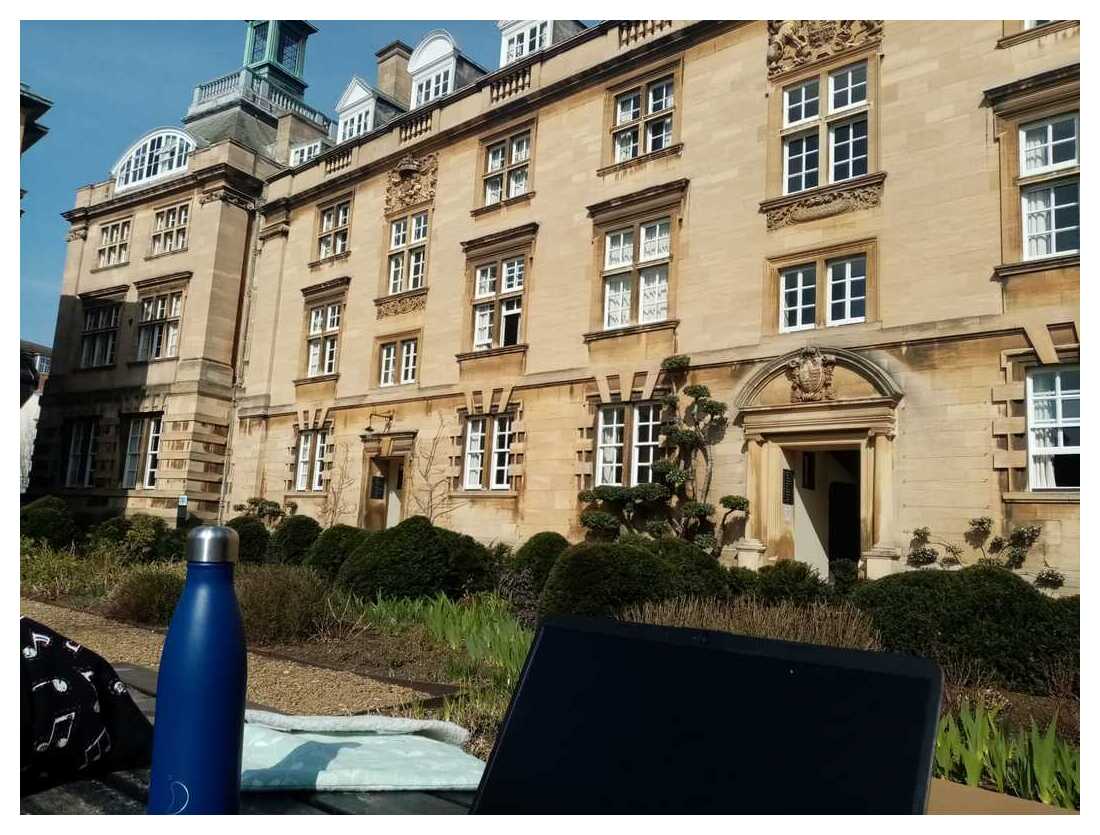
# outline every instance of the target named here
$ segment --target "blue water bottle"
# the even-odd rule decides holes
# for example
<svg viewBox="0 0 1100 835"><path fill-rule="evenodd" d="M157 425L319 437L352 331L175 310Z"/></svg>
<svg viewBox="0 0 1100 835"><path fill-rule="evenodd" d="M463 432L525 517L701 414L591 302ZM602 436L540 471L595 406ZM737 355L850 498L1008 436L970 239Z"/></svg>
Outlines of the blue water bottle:
<svg viewBox="0 0 1100 835"><path fill-rule="evenodd" d="M148 810L150 814L236 814L239 810L243 724L246 686L246 652L243 627L233 581L238 551L238 534L228 527L200 526L191 531L187 541L187 575L183 592L172 617L162 653L158 678Z"/></svg>

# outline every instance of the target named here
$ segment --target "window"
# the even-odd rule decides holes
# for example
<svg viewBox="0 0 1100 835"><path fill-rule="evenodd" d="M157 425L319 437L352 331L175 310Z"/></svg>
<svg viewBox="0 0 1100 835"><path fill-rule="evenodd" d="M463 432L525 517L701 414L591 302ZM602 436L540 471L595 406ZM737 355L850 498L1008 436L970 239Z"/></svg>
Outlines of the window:
<svg viewBox="0 0 1100 835"><path fill-rule="evenodd" d="M369 107L346 116L341 117L339 128L339 141L346 141L367 132L370 121L371 112Z"/></svg>
<svg viewBox="0 0 1100 835"><path fill-rule="evenodd" d="M125 456L123 464L123 487L129 489L140 485L145 488L156 488L162 420L160 414L152 416L137 416L130 418Z"/></svg>
<svg viewBox="0 0 1100 835"><path fill-rule="evenodd" d="M660 442L661 408L657 403L643 403L634 405L622 404L600 407L597 418L597 435L595 469L595 482L597 486L628 486L624 478L629 475L629 486L653 482L653 464L661 457Z"/></svg>
<svg viewBox="0 0 1100 835"><path fill-rule="evenodd" d="M1029 30L1037 28L1053 22L1053 20L1024 20L1024 29Z"/></svg>
<svg viewBox="0 0 1100 835"><path fill-rule="evenodd" d="M1079 118L1077 113L1070 113L1022 126L1019 130L1020 162L1020 176L1029 176L1079 165Z"/></svg>
<svg viewBox="0 0 1100 835"><path fill-rule="evenodd" d="M1024 229L1024 259L1029 260L1079 252L1079 183L1076 179L1028 188L1022 191L1022 209Z"/></svg>
<svg viewBox="0 0 1100 835"><path fill-rule="evenodd" d="M179 251L185 249L187 245L188 224L189 216L189 204L184 204L167 208L157 211L154 216L151 252L153 256Z"/></svg>
<svg viewBox="0 0 1100 835"><path fill-rule="evenodd" d="M672 75L667 75L614 95L611 133L612 159L614 163L628 162L643 153L652 153L669 148L673 143L673 131L675 112L674 79Z"/></svg>
<svg viewBox="0 0 1100 835"><path fill-rule="evenodd" d="M138 337L137 360L144 361L173 357L177 356L182 302L182 291L170 293L140 299L140 322Z"/></svg>
<svg viewBox="0 0 1100 835"><path fill-rule="evenodd" d="M1031 489L1080 489L1080 369L1074 365L1057 368L1035 368L1029 374L1027 380L1027 403L1029 466L1029 483Z"/></svg>
<svg viewBox="0 0 1100 835"><path fill-rule="evenodd" d="M319 221L318 250L318 259L324 259L340 255L346 252L348 248L351 200L343 200L334 204L321 209Z"/></svg>
<svg viewBox="0 0 1100 835"><path fill-rule="evenodd" d="M426 249L429 227L428 211L423 211L416 214L390 220L387 284L389 295L422 288L426 280Z"/></svg>
<svg viewBox="0 0 1100 835"><path fill-rule="evenodd" d="M416 382L418 351L418 340L414 338L383 343L380 347L380 370L379 383L382 387Z"/></svg>
<svg viewBox="0 0 1100 835"><path fill-rule="evenodd" d="M483 205L488 206L497 204L503 200L522 196L529 191L529 169L531 157L531 130L527 128L520 132L485 145L482 189Z"/></svg>
<svg viewBox="0 0 1100 835"><path fill-rule="evenodd" d="M46 374L50 373L51 361L51 357L43 354L37 354L34 359L35 361L35 369L41 374Z"/></svg>
<svg viewBox="0 0 1100 835"><path fill-rule="evenodd" d="M131 227L131 218L102 225L100 229L101 235L98 253L98 269L127 263L129 259L129 243Z"/></svg>
<svg viewBox="0 0 1100 835"><path fill-rule="evenodd" d="M186 168L189 157L194 147L194 142L180 131L159 131L140 140L138 144L131 148L114 169L116 192L150 181L157 180Z"/></svg>
<svg viewBox="0 0 1100 835"><path fill-rule="evenodd" d="M299 58L301 51L302 40L284 29L282 24L279 28L279 37L276 58L278 63L296 75L299 71Z"/></svg>
<svg viewBox="0 0 1100 835"><path fill-rule="evenodd" d="M343 303L339 301L313 305L308 311L307 353L307 367L306 376L311 377L336 373Z"/></svg>
<svg viewBox="0 0 1100 835"><path fill-rule="evenodd" d="M95 418L73 420L68 424L65 436L67 449L64 485L68 487L93 487L97 445L98 424Z"/></svg>
<svg viewBox="0 0 1100 835"><path fill-rule="evenodd" d="M318 139L318 141L293 148L291 154L291 165L296 166L301 165L319 155L321 151L321 143Z"/></svg>
<svg viewBox="0 0 1100 835"><path fill-rule="evenodd" d="M440 97L447 95L451 89L451 68L440 70L429 78L418 81L416 85L416 91L415 106L418 107Z"/></svg>
<svg viewBox="0 0 1100 835"><path fill-rule="evenodd" d="M502 61L502 65L510 63L530 53L541 49L548 44L548 21L537 21L515 33L505 37L505 53Z"/></svg>
<svg viewBox="0 0 1100 835"><path fill-rule="evenodd" d="M814 264L807 264L783 270L780 274L781 287L780 320L779 330L786 332L814 328L816 321L816 269Z"/></svg>
<svg viewBox="0 0 1100 835"><path fill-rule="evenodd" d="M630 227L606 232L604 238L604 308L603 329L610 329L663 321L668 318L669 308L668 276L671 253L671 219L666 217L652 221L645 221Z"/></svg>
<svg viewBox="0 0 1100 835"><path fill-rule="evenodd" d="M253 30L252 47L250 63L258 63L264 60L266 52L269 22L262 22L254 26Z"/></svg>
<svg viewBox="0 0 1100 835"><path fill-rule="evenodd" d="M80 368L89 368L110 366L114 364L118 329L120 306L116 303L97 304L85 310L81 343Z"/></svg>
<svg viewBox="0 0 1100 835"><path fill-rule="evenodd" d="M799 80L782 88L781 115L774 111L773 125L778 126L782 162L781 175L781 193L794 194L829 183L838 183L867 175L873 168L871 149L870 87L868 61L862 61L833 71L824 71Z"/></svg>
<svg viewBox="0 0 1100 835"><path fill-rule="evenodd" d="M512 486L512 459L511 446L515 437L512 414L502 414L494 416L469 417L466 422L466 437L462 485L464 490L509 490Z"/></svg>
<svg viewBox="0 0 1100 835"><path fill-rule="evenodd" d="M327 457L330 452L328 440L329 434L327 430L299 430L296 456L294 488L297 492L324 491L325 483L324 473L326 469Z"/></svg>
<svg viewBox="0 0 1100 835"><path fill-rule="evenodd" d="M478 351L514 346L520 344L522 335L522 314L526 275L526 255L518 255L478 264L474 270L473 315L473 350Z"/></svg>
<svg viewBox="0 0 1100 835"><path fill-rule="evenodd" d="M830 260L827 267L829 279L828 296L828 325L852 324L865 321L866 305L866 256Z"/></svg>

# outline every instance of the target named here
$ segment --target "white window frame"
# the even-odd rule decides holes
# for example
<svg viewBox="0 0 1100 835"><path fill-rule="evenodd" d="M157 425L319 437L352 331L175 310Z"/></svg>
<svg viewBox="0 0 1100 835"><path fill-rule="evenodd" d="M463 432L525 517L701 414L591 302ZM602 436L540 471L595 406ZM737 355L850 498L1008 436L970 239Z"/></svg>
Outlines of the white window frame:
<svg viewBox="0 0 1100 835"><path fill-rule="evenodd" d="M325 489L324 475L330 446L328 442L329 429L325 428L299 430L295 454L294 492L319 492Z"/></svg>
<svg viewBox="0 0 1100 835"><path fill-rule="evenodd" d="M784 127L793 127L814 121L820 118L822 102L820 97L821 89L820 77L814 76L784 88L783 93L783 121ZM795 104L792 100L793 92L799 92L801 96L797 105L803 115L798 119L790 121L790 110ZM809 102L817 102L817 111L808 117L805 113ZM806 89L813 85L816 89L813 96L806 96Z"/></svg>
<svg viewBox="0 0 1100 835"><path fill-rule="evenodd" d="M317 377L338 373L339 343L344 301L338 300L311 304L308 309L307 318L307 358L306 377Z"/></svg>
<svg viewBox="0 0 1100 835"><path fill-rule="evenodd" d="M795 194L817 187L821 185L821 146L819 132L815 129L809 131L793 134L783 137L783 194ZM802 159L802 169L798 175L801 179L801 187L791 190L790 181L791 176L790 163L792 156L790 148L791 142L803 140L802 151L798 156ZM806 140L812 139L817 143L817 147L813 152L816 156L815 166L811 169L806 168L806 158L812 152L806 151ZM816 176L816 180L813 185L806 185L806 179L807 171L812 171Z"/></svg>
<svg viewBox="0 0 1100 835"><path fill-rule="evenodd" d="M640 221L628 227L612 228L603 233L602 314L601 320L604 330L615 330L641 324L651 324L668 320L670 311L670 278L672 254L672 217L670 215Z"/></svg>
<svg viewBox="0 0 1100 835"><path fill-rule="evenodd" d="M826 302L826 322L828 326L836 326L861 323L867 320L867 255L858 254L848 256L827 260L825 268L827 285ZM834 289L838 286L845 286L845 297L834 301L844 303L845 316L838 318L833 317ZM851 312L853 300L862 300L864 304L864 314L854 317ZM842 264L845 266L843 279L833 282L833 266ZM852 284L861 278L863 282L863 296L852 296ZM863 275L852 275L852 265L858 261L863 261Z"/></svg>
<svg viewBox="0 0 1100 835"><path fill-rule="evenodd" d="M379 385L384 387L391 386L396 384L397 376L396 363L397 365L397 342L387 342L380 345L380 366Z"/></svg>
<svg viewBox="0 0 1100 835"><path fill-rule="evenodd" d="M98 436L98 421L94 418L75 419L69 426L69 442L64 487L90 487L94 485L95 464Z"/></svg>
<svg viewBox="0 0 1100 835"><path fill-rule="evenodd" d="M674 144L675 134L677 84L675 74L669 73L642 82L630 88L615 92L612 103L612 124L610 128L613 164L628 162L641 156L665 150ZM661 126L659 147L655 147L655 126ZM653 93L659 88L668 90L659 99L655 99ZM628 146L620 141L623 137L632 138ZM623 105L636 99L636 103L625 109Z"/></svg>
<svg viewBox="0 0 1100 835"><path fill-rule="evenodd" d="M483 351L521 345L523 337L524 295L526 284L527 253L510 255L479 263L474 267L472 300L473 304L471 321L472 351ZM507 326L512 320L516 320L515 341L506 343Z"/></svg>
<svg viewBox="0 0 1100 835"><path fill-rule="evenodd" d="M119 266L129 263L130 257L130 241L132 226L132 216L100 225L100 242L97 252L97 269Z"/></svg>
<svg viewBox="0 0 1100 835"><path fill-rule="evenodd" d="M526 195L530 190L530 167L532 163L533 139L533 128L528 125L507 135L499 137L485 144L481 196L483 206L492 206L501 202Z"/></svg>
<svg viewBox="0 0 1100 835"><path fill-rule="evenodd" d="M421 289L426 285L427 265L427 243L429 235L429 223L428 210L424 210L389 220L389 254L387 260L387 287L389 296L408 291Z"/></svg>
<svg viewBox="0 0 1100 835"><path fill-rule="evenodd" d="M186 134L176 130L156 132L146 135L131 147L113 169L115 180L115 193L142 186L179 173L187 168L190 157L194 151L194 143Z"/></svg>
<svg viewBox="0 0 1100 835"><path fill-rule="evenodd" d="M1077 177L1033 185L1021 190L1021 210L1022 252L1024 261L1040 260L1065 255L1080 253L1080 182ZM1029 212L1028 196L1038 192L1049 192L1049 205L1043 210L1049 217L1049 226L1046 232L1032 233L1028 230L1029 214L1039 214ZM1076 203L1055 204L1055 190L1071 183L1077 186L1078 198ZM1073 206L1077 206L1078 222L1076 226L1056 227L1057 209L1064 209ZM1078 247L1073 249L1057 250L1057 232L1078 229ZM1040 254L1030 254L1030 239L1050 236L1050 251Z"/></svg>
<svg viewBox="0 0 1100 835"><path fill-rule="evenodd" d="M350 220L351 198L346 198L324 207L320 211L319 228L317 250L318 260L337 257L347 252L350 238Z"/></svg>
<svg viewBox="0 0 1100 835"><path fill-rule="evenodd" d="M178 356L182 314L182 289L139 299L140 317L137 346L136 361L143 362L173 358Z"/></svg>
<svg viewBox="0 0 1100 835"><path fill-rule="evenodd" d="M464 454L463 475L463 487L467 490L481 490L482 486L486 451L486 426L487 418L483 416L468 417L466 424L466 441Z"/></svg>
<svg viewBox="0 0 1100 835"><path fill-rule="evenodd" d="M157 210L154 215L153 228L150 250L151 257L184 250L187 246L189 219L190 215L190 203L186 202Z"/></svg>
<svg viewBox="0 0 1100 835"><path fill-rule="evenodd" d="M779 332L786 333L812 329L816 327L817 301L817 266L815 262L779 269ZM786 314L793 309L797 311L797 325L788 325ZM808 304L804 303L804 291L812 288L814 296L813 301ZM786 295L793 291L797 294L795 306L788 305ZM788 289L787 284L787 276L796 276L795 289ZM805 321L807 309L810 313L809 322ZM809 282L806 281L809 273Z"/></svg>
<svg viewBox="0 0 1100 835"><path fill-rule="evenodd" d="M1018 132L1019 172L1021 177L1028 177L1078 167L1080 163L1081 148L1080 143L1080 123L1079 112L1071 111L1037 120L1021 125ZM1073 142L1074 146L1074 155L1071 159L1057 163L1053 163L1053 149L1055 144L1067 142L1068 140L1053 140L1053 124L1063 122L1073 120L1074 128ZM1027 133L1038 128L1045 128L1045 138L1043 146L1049 163L1033 168L1028 168L1026 157L1027 153L1026 142Z"/></svg>
<svg viewBox="0 0 1100 835"><path fill-rule="evenodd" d="M121 306L117 303L92 304L84 312L79 368L100 368L113 366L115 362L118 330Z"/></svg>
<svg viewBox="0 0 1100 835"><path fill-rule="evenodd" d="M356 138L370 131L372 109L369 104L340 116L338 134L340 143Z"/></svg>
<svg viewBox="0 0 1100 835"><path fill-rule="evenodd" d="M401 384L416 383L417 364L418 340L414 338L401 341L401 367L400 378Z"/></svg>
<svg viewBox="0 0 1100 835"><path fill-rule="evenodd" d="M1063 365L1054 367L1039 367L1028 369L1026 391L1028 478L1029 490L1036 491L1052 490L1065 491L1080 491L1080 486L1043 485L1038 483L1035 468L1037 457L1053 457L1059 455L1081 455L1081 446L1061 443L1052 447L1037 447L1034 436L1039 432L1055 431L1059 441L1064 442L1063 430L1075 428L1080 433L1080 390L1062 389L1063 374L1068 371L1076 372L1080 383L1080 365ZM1055 415L1053 419L1040 421L1035 417L1034 405L1037 399L1047 399L1055 402ZM1034 377L1052 375L1056 381L1053 394L1037 397L1034 391ZM1066 418L1063 414L1064 400L1078 400L1078 418Z"/></svg>
<svg viewBox="0 0 1100 835"><path fill-rule="evenodd" d="M291 166L297 166L302 165L319 155L321 151L321 140L296 146L291 151Z"/></svg>
<svg viewBox="0 0 1100 835"><path fill-rule="evenodd" d="M869 67L867 61L859 61L840 68L829 73L828 90L829 88L828 113L833 114L846 112L867 105L869 98ZM851 84L850 79L854 70L860 66L864 67L863 96L860 100L852 100L852 89L861 85L857 84ZM848 91L849 100L847 104L839 106L834 105L835 94L838 90L837 81L840 77L847 75L849 82L844 89Z"/></svg>
<svg viewBox="0 0 1100 835"><path fill-rule="evenodd" d="M596 486L622 486L626 470L624 456L626 409L625 403L600 407L597 424L595 482ZM616 467L620 473L617 481L605 478L605 468L609 468L613 474ZM610 429L612 433L612 440L605 442L605 429ZM615 460L606 461L609 451Z"/></svg>
<svg viewBox="0 0 1100 835"><path fill-rule="evenodd" d="M828 129L829 143L829 183L845 182L860 177L866 176L870 170L870 144L869 121L865 113L852 118L830 124ZM848 177L836 177L837 162L844 162L848 164ZM842 127L849 127L848 139L842 143L838 143L835 132ZM837 159L837 152L838 144L844 144L848 149L848 158L842 161ZM859 155L855 154L855 143L860 138L865 139L865 149L863 154ZM854 173L857 160L863 160L865 169L861 174ZM855 137L855 126L861 123L865 134L861 137Z"/></svg>
<svg viewBox="0 0 1100 835"><path fill-rule="evenodd" d="M492 456L492 467L490 485L490 490L507 490L511 488L511 468L512 464L511 445L514 439L513 418L512 414L500 414L493 420L494 430Z"/></svg>
<svg viewBox="0 0 1100 835"><path fill-rule="evenodd" d="M659 459L660 438L661 408L658 403L644 403L633 406L633 441L631 453L631 486L652 482L652 466ZM643 427L649 428L649 441L642 441L641 437ZM643 483L640 470L644 467L650 470L649 476ZM641 461L643 449L646 451L647 461ZM643 421L643 413L647 418Z"/></svg>
<svg viewBox="0 0 1100 835"><path fill-rule="evenodd" d="M149 419L149 428L145 459L145 466L143 480L143 486L147 489L156 488L157 475L159 464L159 450L162 425L162 419L159 415Z"/></svg>

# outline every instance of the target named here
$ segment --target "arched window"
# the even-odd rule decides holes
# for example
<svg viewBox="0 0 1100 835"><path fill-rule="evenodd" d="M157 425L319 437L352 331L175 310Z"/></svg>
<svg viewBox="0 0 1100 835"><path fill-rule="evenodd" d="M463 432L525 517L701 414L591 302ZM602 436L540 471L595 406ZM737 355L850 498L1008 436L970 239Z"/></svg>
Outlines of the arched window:
<svg viewBox="0 0 1100 835"><path fill-rule="evenodd" d="M177 130L166 129L153 132L145 136L129 149L113 170L116 182L116 192L135 187L184 170L194 147L194 141L186 134Z"/></svg>

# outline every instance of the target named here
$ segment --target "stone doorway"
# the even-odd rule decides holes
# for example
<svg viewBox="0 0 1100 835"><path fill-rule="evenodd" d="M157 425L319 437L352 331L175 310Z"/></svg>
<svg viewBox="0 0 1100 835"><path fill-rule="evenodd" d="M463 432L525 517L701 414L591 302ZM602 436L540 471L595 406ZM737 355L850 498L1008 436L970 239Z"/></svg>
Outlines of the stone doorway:
<svg viewBox="0 0 1100 835"><path fill-rule="evenodd" d="M405 517L406 486L410 458L416 434L412 432L364 433L364 456L362 494L359 517L361 527L373 531L385 530L396 525Z"/></svg>
<svg viewBox="0 0 1100 835"><path fill-rule="evenodd" d="M861 559L860 472L860 450L851 448L821 449L811 448L783 448L784 478L792 483L793 489L784 492L784 521L793 534L793 558L814 567L822 577L829 577L833 560L848 559L857 562Z"/></svg>

